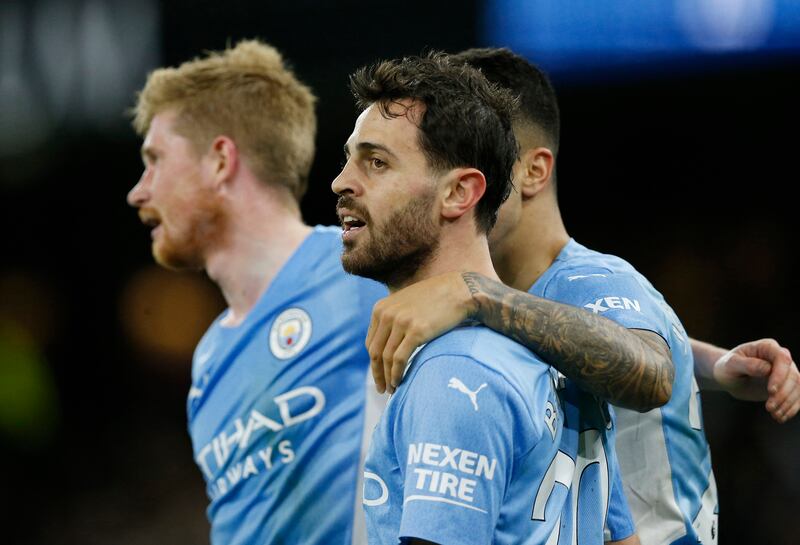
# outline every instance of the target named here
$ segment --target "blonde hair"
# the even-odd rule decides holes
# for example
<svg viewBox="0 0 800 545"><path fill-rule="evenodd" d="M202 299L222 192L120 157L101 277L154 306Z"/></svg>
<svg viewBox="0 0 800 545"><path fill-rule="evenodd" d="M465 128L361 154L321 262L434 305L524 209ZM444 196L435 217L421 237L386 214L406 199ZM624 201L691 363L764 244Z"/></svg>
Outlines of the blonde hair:
<svg viewBox="0 0 800 545"><path fill-rule="evenodd" d="M234 47L186 62L175 68L161 68L150 73L145 87L138 95L136 104L132 111L134 128L141 137L146 134L155 115L168 109L177 111L176 131L189 139L200 154L204 153L215 137L222 135L230 137L240 149L247 164L261 181L287 186L299 201L307 189L309 171L313 160L316 123L314 108L316 98L308 87L301 83L284 63L281 55L275 48L255 40L240 42Z"/></svg>

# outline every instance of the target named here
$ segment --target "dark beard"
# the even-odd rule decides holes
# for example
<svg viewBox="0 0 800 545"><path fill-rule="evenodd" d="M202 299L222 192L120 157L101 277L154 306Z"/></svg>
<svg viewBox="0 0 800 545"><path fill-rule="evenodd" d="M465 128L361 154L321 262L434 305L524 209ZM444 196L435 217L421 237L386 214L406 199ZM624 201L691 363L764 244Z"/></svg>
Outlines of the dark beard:
<svg viewBox="0 0 800 545"><path fill-rule="evenodd" d="M375 280L391 288L401 286L432 258L438 248L438 228L431 219L431 209L436 195L432 190L428 195L411 201L401 209L394 212L382 224L382 230L378 231L373 222L368 223L369 241L356 248L345 240L345 248L342 255L343 268L349 273Z"/></svg>

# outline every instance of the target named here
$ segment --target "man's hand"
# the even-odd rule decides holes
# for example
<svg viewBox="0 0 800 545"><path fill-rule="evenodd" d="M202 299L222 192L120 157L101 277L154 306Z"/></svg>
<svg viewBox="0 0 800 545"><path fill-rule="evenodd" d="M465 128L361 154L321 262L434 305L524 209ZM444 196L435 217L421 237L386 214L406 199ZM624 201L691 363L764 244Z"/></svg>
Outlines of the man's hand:
<svg viewBox="0 0 800 545"><path fill-rule="evenodd" d="M782 347L773 339L761 339L742 344L729 351L714 363L713 373L715 381L733 396L741 400L760 401L766 400L765 408L777 422L783 423L795 416L800 408L800 375L788 349Z"/></svg>
<svg viewBox="0 0 800 545"><path fill-rule="evenodd" d="M371 359L371 368L378 392L388 391L392 393L400 383L408 360L416 348L457 326L476 312L477 306L460 272L450 272L421 281L396 292L375 304L365 344Z"/></svg>

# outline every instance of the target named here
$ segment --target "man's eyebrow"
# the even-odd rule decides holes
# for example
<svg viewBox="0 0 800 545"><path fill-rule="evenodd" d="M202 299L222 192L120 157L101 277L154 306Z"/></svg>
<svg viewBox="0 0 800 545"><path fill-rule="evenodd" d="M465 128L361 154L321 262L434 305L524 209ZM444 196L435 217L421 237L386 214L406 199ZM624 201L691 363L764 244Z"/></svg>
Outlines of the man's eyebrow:
<svg viewBox="0 0 800 545"><path fill-rule="evenodd" d="M395 158L395 156L390 149L383 145L369 142L361 142L356 145L357 149L361 152L381 151Z"/></svg>

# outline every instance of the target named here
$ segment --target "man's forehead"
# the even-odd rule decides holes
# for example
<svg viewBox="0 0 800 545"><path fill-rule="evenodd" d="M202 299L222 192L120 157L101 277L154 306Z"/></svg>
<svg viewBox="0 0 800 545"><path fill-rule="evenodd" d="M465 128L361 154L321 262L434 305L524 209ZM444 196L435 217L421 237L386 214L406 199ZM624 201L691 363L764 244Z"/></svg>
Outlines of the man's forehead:
<svg viewBox="0 0 800 545"><path fill-rule="evenodd" d="M414 121L418 107L409 100L396 103L389 103L384 111L379 103L372 104L360 114L356 121L354 129L347 142L347 147L352 154L361 142L368 142L381 145L391 149L412 151L419 150L418 139L418 126Z"/></svg>
<svg viewBox="0 0 800 545"><path fill-rule="evenodd" d="M150 121L146 137L154 133L157 134L161 132L167 131L171 132L176 121L177 115L178 115L176 111L172 109L165 110L162 110L153 115L152 119Z"/></svg>
<svg viewBox="0 0 800 545"><path fill-rule="evenodd" d="M151 120L142 145L143 150L163 143L180 139L185 140L185 137L177 131L175 127L178 120L179 115L177 111L173 109L168 109L157 112Z"/></svg>
<svg viewBox="0 0 800 545"><path fill-rule="evenodd" d="M360 132L367 116L371 113L375 105L374 104L369 107L361 112L357 118L355 123L353 132L351 135L351 139L355 135Z"/></svg>

